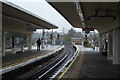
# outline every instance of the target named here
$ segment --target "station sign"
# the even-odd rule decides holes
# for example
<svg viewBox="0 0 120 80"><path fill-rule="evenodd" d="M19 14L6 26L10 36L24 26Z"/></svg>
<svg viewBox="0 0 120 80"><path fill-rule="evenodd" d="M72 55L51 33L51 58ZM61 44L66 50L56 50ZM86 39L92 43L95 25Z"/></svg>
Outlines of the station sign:
<svg viewBox="0 0 120 80"><path fill-rule="evenodd" d="M94 28L82 28L83 31L94 31Z"/></svg>
<svg viewBox="0 0 120 80"><path fill-rule="evenodd" d="M83 32L84 30L86 34L87 32L87 35L90 31L94 31L94 28L82 28Z"/></svg>

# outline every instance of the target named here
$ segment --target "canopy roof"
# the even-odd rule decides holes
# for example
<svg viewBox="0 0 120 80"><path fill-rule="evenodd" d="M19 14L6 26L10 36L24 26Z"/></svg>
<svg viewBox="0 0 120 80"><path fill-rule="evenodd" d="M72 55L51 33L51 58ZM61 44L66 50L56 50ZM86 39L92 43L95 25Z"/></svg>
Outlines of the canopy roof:
<svg viewBox="0 0 120 80"><path fill-rule="evenodd" d="M79 13L82 14L83 16L85 26L81 26L82 22L80 18L81 18L77 9L77 6L74 6L75 2L50 2L48 3L52 6L66 18L73 26L73 27L86 28L93 28L97 29L100 33L104 33L113 29L117 27L118 27L118 2L77 2L77 4L78 4L80 8L82 13Z"/></svg>
<svg viewBox="0 0 120 80"><path fill-rule="evenodd" d="M57 27L46 20L26 10L12 3L8 2L2 2L2 16L3 30L13 31L27 33L27 32L31 32L35 30L36 29L55 29L59 27Z"/></svg>
<svg viewBox="0 0 120 80"><path fill-rule="evenodd" d="M75 4L72 2L50 2L50 3L62 16L74 27L78 27L79 28L82 24L81 25L81 20L78 13L77 12Z"/></svg>

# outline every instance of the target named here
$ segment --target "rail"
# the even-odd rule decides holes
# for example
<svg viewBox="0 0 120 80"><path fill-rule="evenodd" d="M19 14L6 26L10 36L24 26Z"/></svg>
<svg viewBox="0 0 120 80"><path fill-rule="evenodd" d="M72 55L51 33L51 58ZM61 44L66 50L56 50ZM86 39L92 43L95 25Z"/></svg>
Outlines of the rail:
<svg viewBox="0 0 120 80"><path fill-rule="evenodd" d="M54 79L59 73L63 71L68 64L74 59L77 54L78 54L79 50L78 46L74 45L75 49L76 47L76 52L75 53L70 60L67 61L64 66L60 69L51 77L50 76L50 80Z"/></svg>
<svg viewBox="0 0 120 80"><path fill-rule="evenodd" d="M75 57L78 53L79 51L78 47L75 45L74 48L75 48L75 52L73 56L72 56L70 60L67 61L64 65L65 66L61 66L63 67L61 68L57 71L54 70L61 64L61 63L65 61L65 60L68 56L69 54L67 52L65 53L60 57L58 57L60 58L54 61L55 62L49 63L51 64L47 66L36 74L31 77L30 80L34 80L32 79L39 80L44 79L44 80L48 79L52 80L53 79L61 72L62 72L63 69L65 69L65 68ZM53 72L55 72L53 76L52 74L52 77L50 77L51 75L50 76L51 72L53 75Z"/></svg>
<svg viewBox="0 0 120 80"><path fill-rule="evenodd" d="M47 66L36 74L31 77L30 80L32 80L36 78L38 78L35 80L42 79L47 79L49 77L46 77L50 74L49 73L53 72L53 69L54 71L56 67L60 65L60 63L66 59L68 55L68 52L67 54L65 53L62 55L57 59L52 62ZM40 74L41 74L41 75L40 76Z"/></svg>

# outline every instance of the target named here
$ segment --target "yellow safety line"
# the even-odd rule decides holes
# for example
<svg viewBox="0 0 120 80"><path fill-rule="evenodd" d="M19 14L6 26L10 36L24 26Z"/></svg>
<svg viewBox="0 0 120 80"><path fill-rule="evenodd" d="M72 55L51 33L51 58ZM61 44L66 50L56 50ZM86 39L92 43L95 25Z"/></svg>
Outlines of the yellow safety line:
<svg viewBox="0 0 120 80"><path fill-rule="evenodd" d="M65 74L71 66L75 61L79 54L80 51L80 47L79 49L77 45L78 51L78 52L76 56L70 64L65 70L58 78L57 80L60 80ZM83 57L85 55L80 56ZM81 65L82 67L82 64Z"/></svg>
<svg viewBox="0 0 120 80"><path fill-rule="evenodd" d="M13 64L0 68L1 69L2 69L16 65L30 60L38 57L43 56L41 55L37 56L33 55L34 56L26 57L15 61L19 61L21 62L17 62ZM21 61L19 60L26 59L27 58L31 58L32 59L23 60L25 61ZM47 52L49 52L48 50ZM43 53L45 53L44 51ZM14 62L14 61L13 60L13 62Z"/></svg>
<svg viewBox="0 0 120 80"><path fill-rule="evenodd" d="M36 55L32 56L34 55L26 57L16 60L11 62L5 63L2 65L6 65L14 63L17 61L19 62L20 61L24 59L31 58L35 56Z"/></svg>
<svg viewBox="0 0 120 80"><path fill-rule="evenodd" d="M83 52L80 56L80 57L77 64L76 65L69 77L70 78L78 78L80 74L80 72L77 72L81 70L83 63L84 59L84 55Z"/></svg>
<svg viewBox="0 0 120 80"><path fill-rule="evenodd" d="M33 56L26 57L15 61L12 61L17 63L15 63L1 68L0 69L5 69L5 68L13 66L18 64L23 63L35 58L42 56L42 55L37 56L33 55ZM53 49L52 51L47 51L42 53L43 55L43 53L55 51ZM19 60L22 60L23 59L27 59L27 60L22 61ZM4 65L5 65L10 63L5 63ZM30 58L32 59L28 59L26 58ZM19 61L21 62L15 62L18 61ZM10 64L11 63L12 63L11 61ZM56 49L55 48L55 50L56 50Z"/></svg>
<svg viewBox="0 0 120 80"><path fill-rule="evenodd" d="M18 64L23 63L32 59L34 59L32 58L30 59L29 59L22 61L9 65L1 68L0 69L5 69L5 68L13 66Z"/></svg>
<svg viewBox="0 0 120 80"><path fill-rule="evenodd" d="M60 80L68 70L76 59L78 57L79 53L77 53L76 57L74 59L66 69L59 77L57 80Z"/></svg>

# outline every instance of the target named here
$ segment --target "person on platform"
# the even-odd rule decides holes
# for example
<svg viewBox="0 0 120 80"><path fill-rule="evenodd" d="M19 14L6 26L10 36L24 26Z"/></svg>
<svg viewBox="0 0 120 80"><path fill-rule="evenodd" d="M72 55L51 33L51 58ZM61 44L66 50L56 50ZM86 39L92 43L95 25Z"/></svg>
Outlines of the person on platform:
<svg viewBox="0 0 120 80"><path fill-rule="evenodd" d="M40 37L37 41L37 51L40 51L40 47L41 43Z"/></svg>

